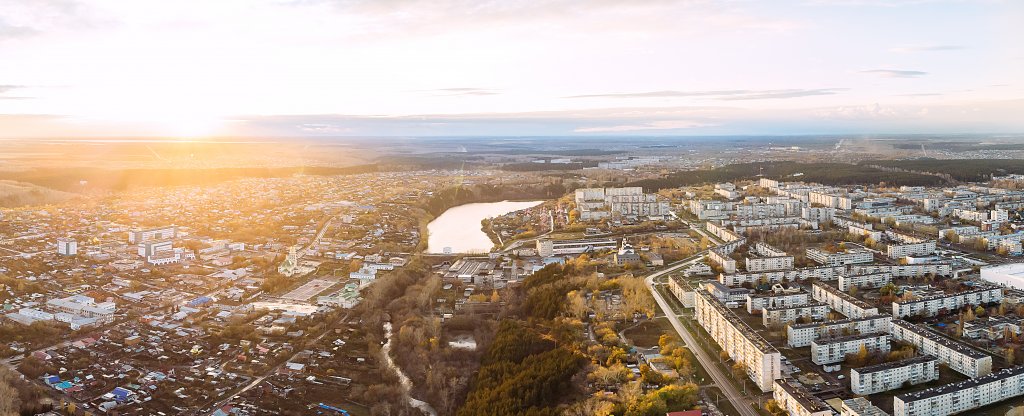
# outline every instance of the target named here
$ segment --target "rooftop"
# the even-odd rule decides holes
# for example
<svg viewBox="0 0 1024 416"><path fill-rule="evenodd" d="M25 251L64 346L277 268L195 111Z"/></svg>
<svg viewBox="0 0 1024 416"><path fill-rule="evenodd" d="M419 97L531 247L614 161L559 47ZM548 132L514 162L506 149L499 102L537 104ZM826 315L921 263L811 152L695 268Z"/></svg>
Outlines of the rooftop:
<svg viewBox="0 0 1024 416"><path fill-rule="evenodd" d="M1016 366L998 371L984 376L918 391L896 395L895 400L899 400L905 403L910 402L927 399L959 391L973 388L990 383L997 382L1018 375L1024 374L1024 366Z"/></svg>
<svg viewBox="0 0 1024 416"><path fill-rule="evenodd" d="M884 363L853 369L850 371L855 371L859 374L869 374L907 366L935 361L938 359L929 355L923 355L921 356L913 357L906 359Z"/></svg>

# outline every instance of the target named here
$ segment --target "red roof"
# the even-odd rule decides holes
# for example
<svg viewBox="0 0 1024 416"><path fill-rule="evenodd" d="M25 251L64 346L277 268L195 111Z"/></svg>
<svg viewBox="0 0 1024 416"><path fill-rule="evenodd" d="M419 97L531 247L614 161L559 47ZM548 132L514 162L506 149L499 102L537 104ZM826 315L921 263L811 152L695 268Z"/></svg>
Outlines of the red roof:
<svg viewBox="0 0 1024 416"><path fill-rule="evenodd" d="M682 411L670 412L665 415L667 416L701 416L703 411L699 410L690 410L688 411Z"/></svg>

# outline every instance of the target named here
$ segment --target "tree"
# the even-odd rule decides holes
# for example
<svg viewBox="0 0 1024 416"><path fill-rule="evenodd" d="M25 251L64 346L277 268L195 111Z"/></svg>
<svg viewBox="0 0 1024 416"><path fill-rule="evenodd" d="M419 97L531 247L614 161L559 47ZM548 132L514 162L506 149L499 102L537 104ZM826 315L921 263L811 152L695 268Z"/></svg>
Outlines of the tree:
<svg viewBox="0 0 1024 416"><path fill-rule="evenodd" d="M765 410L773 416L787 416L787 411L774 399L768 399L764 404Z"/></svg>
<svg viewBox="0 0 1024 416"><path fill-rule="evenodd" d="M724 362L730 359L730 355L726 351L722 350L724 351L720 351L719 355L722 362Z"/></svg>
<svg viewBox="0 0 1024 416"><path fill-rule="evenodd" d="M745 364L741 362L736 362L731 368L732 373L734 377L738 380L744 381L747 377L747 369Z"/></svg>

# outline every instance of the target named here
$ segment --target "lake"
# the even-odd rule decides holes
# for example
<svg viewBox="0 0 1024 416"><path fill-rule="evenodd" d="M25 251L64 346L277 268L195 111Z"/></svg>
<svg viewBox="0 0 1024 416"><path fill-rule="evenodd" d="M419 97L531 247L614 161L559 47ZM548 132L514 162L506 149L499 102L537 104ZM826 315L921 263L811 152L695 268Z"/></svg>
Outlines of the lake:
<svg viewBox="0 0 1024 416"><path fill-rule="evenodd" d="M481 223L483 219L496 217L512 212L537 206L545 201L503 201L490 203L474 203L457 206L449 209L428 224L428 253L444 253L446 248L450 248L451 253L485 253L490 251L494 244L482 230Z"/></svg>

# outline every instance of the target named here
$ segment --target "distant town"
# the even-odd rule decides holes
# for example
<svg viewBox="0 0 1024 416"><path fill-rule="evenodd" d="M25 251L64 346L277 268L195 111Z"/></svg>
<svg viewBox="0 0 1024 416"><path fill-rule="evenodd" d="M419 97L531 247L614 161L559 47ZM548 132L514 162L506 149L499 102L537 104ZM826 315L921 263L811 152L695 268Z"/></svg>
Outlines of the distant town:
<svg viewBox="0 0 1024 416"><path fill-rule="evenodd" d="M89 184L99 173L81 169L76 180L60 183L41 173L55 168L31 167L5 174L8 182L70 194L57 200L33 200L39 192L11 198L0 212L0 282L3 379L20 414L295 415L422 415L533 414L602 415L890 415L1001 414L1024 410L1024 261L1024 164L1017 159L881 158L860 141L839 139L800 146L739 142L730 155L668 142L672 148L644 142L628 149L603 151L580 149L485 150L380 157L375 163L344 171L316 169L198 174L201 170L162 171L161 183Z"/></svg>

